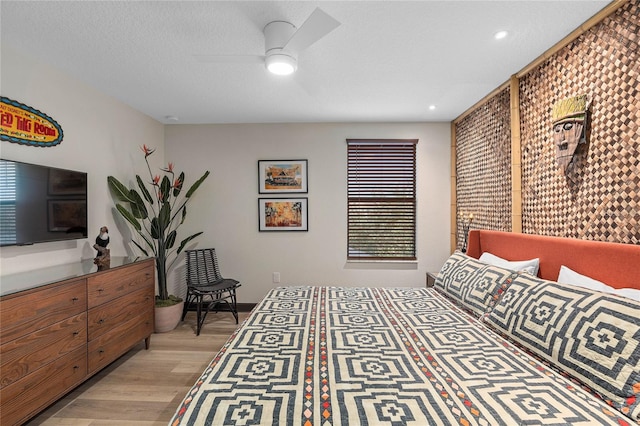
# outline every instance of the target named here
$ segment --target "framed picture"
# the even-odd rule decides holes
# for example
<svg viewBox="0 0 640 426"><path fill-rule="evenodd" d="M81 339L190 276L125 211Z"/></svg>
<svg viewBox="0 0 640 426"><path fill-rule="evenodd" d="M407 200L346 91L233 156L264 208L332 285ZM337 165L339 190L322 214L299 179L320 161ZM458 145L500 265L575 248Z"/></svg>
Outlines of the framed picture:
<svg viewBox="0 0 640 426"><path fill-rule="evenodd" d="M49 169L48 184L48 190L50 195L61 195L84 194L86 193L87 183L87 177L86 173L78 172L67 170L51 168Z"/></svg>
<svg viewBox="0 0 640 426"><path fill-rule="evenodd" d="M87 210L87 205L85 200L48 200L48 230L51 232L81 232L76 229L79 225L86 224Z"/></svg>
<svg viewBox="0 0 640 426"><path fill-rule="evenodd" d="M258 160L259 193L308 193L307 172L307 160Z"/></svg>
<svg viewBox="0 0 640 426"><path fill-rule="evenodd" d="M308 198L259 198L259 231L308 231Z"/></svg>

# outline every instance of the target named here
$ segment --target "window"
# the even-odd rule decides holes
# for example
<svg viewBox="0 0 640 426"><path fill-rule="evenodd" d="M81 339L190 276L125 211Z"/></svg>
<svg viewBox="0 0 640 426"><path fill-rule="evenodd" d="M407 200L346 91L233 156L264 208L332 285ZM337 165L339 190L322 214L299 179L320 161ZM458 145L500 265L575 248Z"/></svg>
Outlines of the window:
<svg viewBox="0 0 640 426"><path fill-rule="evenodd" d="M416 260L416 149L417 139L403 140L374 140L348 139L348 169L347 173L348 217L348 259L371 260Z"/></svg>

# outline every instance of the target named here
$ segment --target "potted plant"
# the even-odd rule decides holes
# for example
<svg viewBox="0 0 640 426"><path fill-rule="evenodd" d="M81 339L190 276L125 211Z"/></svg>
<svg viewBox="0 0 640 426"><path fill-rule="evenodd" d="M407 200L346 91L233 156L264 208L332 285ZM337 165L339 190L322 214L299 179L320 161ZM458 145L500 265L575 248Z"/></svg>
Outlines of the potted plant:
<svg viewBox="0 0 640 426"><path fill-rule="evenodd" d="M167 168L161 169L165 174L161 177L152 173L148 158L155 150L143 145L142 149L151 181L145 183L140 176L136 175L137 188L128 188L112 175L107 178L109 187L117 200L116 209L141 238L142 243L132 240L145 256L149 256L149 248L156 260L158 291L156 298L156 308L171 307L179 314L172 326L157 326L155 330L159 332L172 330L178 324L182 311L181 307L183 302L181 298L169 294L167 286L168 273L187 243L199 236L203 232L198 232L185 238L176 246L178 228L184 223L187 212L186 206L192 196L209 174L207 170L181 197L185 176L182 171L176 179L173 163L169 163ZM157 317L163 316L156 309ZM150 191L146 185L151 185Z"/></svg>

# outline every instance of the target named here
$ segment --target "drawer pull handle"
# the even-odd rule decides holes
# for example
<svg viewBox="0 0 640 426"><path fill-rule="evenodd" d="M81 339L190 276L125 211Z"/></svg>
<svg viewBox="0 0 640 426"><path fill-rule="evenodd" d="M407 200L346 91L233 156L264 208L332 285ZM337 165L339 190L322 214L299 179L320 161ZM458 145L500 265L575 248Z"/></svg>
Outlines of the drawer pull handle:
<svg viewBox="0 0 640 426"><path fill-rule="evenodd" d="M75 370L79 369L80 367L78 365L74 365L73 368Z"/></svg>
<svg viewBox="0 0 640 426"><path fill-rule="evenodd" d="M100 349L98 352L100 353L98 354L103 354L105 352L104 349Z"/></svg>
<svg viewBox="0 0 640 426"><path fill-rule="evenodd" d="M100 319L98 322L98 324L102 324L106 321L104 319Z"/></svg>
<svg viewBox="0 0 640 426"><path fill-rule="evenodd" d="M104 289L103 288L99 288L97 291L100 293L104 291Z"/></svg>
<svg viewBox="0 0 640 426"><path fill-rule="evenodd" d="M74 296L71 300L73 301L71 302L75 302L79 300L79 298L75 297Z"/></svg>
<svg viewBox="0 0 640 426"><path fill-rule="evenodd" d="M77 336L81 333L78 331L74 331L73 334L73 336Z"/></svg>

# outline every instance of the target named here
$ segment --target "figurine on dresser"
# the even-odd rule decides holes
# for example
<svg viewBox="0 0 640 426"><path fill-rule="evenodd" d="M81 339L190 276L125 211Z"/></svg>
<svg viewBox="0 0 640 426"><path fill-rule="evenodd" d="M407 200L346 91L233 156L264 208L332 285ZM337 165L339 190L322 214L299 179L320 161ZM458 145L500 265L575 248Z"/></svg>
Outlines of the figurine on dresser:
<svg viewBox="0 0 640 426"><path fill-rule="evenodd" d="M108 228L104 226L100 228L100 232L95 241L93 248L97 251L97 255L94 259L94 263L98 266L99 270L108 268L110 261L110 250L106 248L109 243Z"/></svg>

